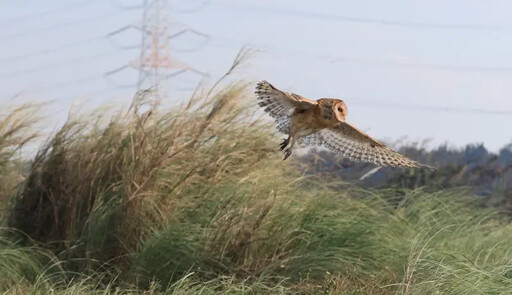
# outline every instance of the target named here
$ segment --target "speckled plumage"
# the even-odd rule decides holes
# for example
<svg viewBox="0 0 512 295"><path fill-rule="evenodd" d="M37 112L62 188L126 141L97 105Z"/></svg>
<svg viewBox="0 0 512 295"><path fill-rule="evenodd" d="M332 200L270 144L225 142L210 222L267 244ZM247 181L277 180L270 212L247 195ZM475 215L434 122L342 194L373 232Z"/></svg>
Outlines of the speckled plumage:
<svg viewBox="0 0 512 295"><path fill-rule="evenodd" d="M363 161L373 163L382 166L425 168L435 170L434 168L412 160L405 156L391 149L345 121L347 110L345 103L341 99L327 98L322 98L315 101L290 92L283 92L266 81L261 81L256 86L255 94L260 101L259 104L269 115L275 119L277 129L281 132L290 136L281 143L281 148L285 153L285 159L290 156L295 142L308 146L321 146L356 161Z"/></svg>

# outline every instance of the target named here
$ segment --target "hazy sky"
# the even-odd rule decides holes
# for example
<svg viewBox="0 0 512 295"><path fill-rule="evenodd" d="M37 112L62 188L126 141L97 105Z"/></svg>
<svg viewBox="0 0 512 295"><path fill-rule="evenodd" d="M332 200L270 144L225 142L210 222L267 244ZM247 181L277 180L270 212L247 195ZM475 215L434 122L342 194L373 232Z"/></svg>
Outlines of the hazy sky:
<svg viewBox="0 0 512 295"><path fill-rule="evenodd" d="M265 79L279 87L309 97L340 97L348 104L349 120L375 137L391 141L406 137L410 140L433 139L431 146L446 142L453 146L461 146L468 143L483 143L493 151L512 141L512 36L512 1L459 1L409 0L367 1L243 0L170 0L164 13L169 15L172 31L177 31L184 24L209 36L208 40L190 34L171 40L172 52L176 58L216 78L229 67L238 50L245 44L262 50L243 67L243 77L256 80ZM75 98L83 98L91 105L114 101L129 101L135 89L115 87L116 83L134 85L137 79L137 71L126 70L108 80L103 74L137 59L140 49L123 49L119 47L140 45L140 31L128 30L112 39L104 38L109 33L140 21L142 10L120 8L143 2L134 0L0 0L0 104L9 105L17 93L24 92L14 100L54 100L55 117L61 116ZM172 97L177 101L190 93L182 88L194 87L200 77L188 74L169 81Z"/></svg>

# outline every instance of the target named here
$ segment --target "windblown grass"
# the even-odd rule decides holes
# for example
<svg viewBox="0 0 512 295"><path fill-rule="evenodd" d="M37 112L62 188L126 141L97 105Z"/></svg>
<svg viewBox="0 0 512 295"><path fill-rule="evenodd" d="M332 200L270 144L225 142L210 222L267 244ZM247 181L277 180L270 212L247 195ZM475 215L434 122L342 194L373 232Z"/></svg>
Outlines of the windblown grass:
<svg viewBox="0 0 512 295"><path fill-rule="evenodd" d="M73 117L47 141L31 162L26 178L16 191L3 173L0 182L1 193L12 198L7 225L0 240L0 290L5 293L66 294L282 294L508 294L512 288L511 226L498 212L482 208L465 190L448 190L432 193L421 190L362 190L347 185L337 186L317 178L301 176L293 166L282 162L270 124L255 117L253 108L246 105L253 100L242 82L196 96L187 104L169 111L162 110L147 96L137 97L128 111L100 112L81 118ZM13 131L0 133L0 154L6 153L2 171L12 171L13 151L32 136L20 131L18 138Z"/></svg>
<svg viewBox="0 0 512 295"><path fill-rule="evenodd" d="M38 120L35 114L38 106L26 104L11 109L7 108L3 109L7 113L0 113L0 211L5 211L4 207L8 202L8 197L14 194L15 187L22 181L22 164L16 156L23 146L24 146L38 135L34 130L35 124ZM0 214L0 218L4 215L5 214Z"/></svg>

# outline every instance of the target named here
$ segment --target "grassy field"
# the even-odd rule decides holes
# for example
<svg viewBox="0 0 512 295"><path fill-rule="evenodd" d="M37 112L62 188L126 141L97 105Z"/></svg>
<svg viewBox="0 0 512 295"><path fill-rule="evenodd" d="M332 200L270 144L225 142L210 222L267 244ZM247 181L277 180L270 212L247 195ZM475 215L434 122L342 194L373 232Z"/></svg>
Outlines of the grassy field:
<svg viewBox="0 0 512 295"><path fill-rule="evenodd" d="M0 240L0 291L6 294L280 294L510 294L512 287L512 225L499 212L483 208L478 200L460 188L435 192L402 189L364 190L353 186L327 182L312 176L304 177L276 151L280 138L274 136L271 124L254 116L251 92L240 82L197 94L185 105L169 110L162 109L147 96L137 97L129 110L98 111L91 115L73 117L47 140L33 159L22 161L16 157L18 148L34 138L37 107L23 106L0 118L0 202L2 225Z"/></svg>

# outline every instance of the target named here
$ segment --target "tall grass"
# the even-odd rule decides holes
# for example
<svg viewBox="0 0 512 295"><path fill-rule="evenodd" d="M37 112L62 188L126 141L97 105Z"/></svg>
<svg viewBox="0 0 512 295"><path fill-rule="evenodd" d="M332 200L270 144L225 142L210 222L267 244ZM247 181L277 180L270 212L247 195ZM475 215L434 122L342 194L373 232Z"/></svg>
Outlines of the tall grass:
<svg viewBox="0 0 512 295"><path fill-rule="evenodd" d="M17 185L22 179L22 162L16 157L23 147L37 136L35 129L35 123L39 120L36 116L37 105L26 104L12 108L7 107L1 111L6 111L6 113L0 113L0 210L2 211L6 209L4 205L8 203L8 197L13 194ZM1 214L0 218L5 215Z"/></svg>
<svg viewBox="0 0 512 295"><path fill-rule="evenodd" d="M2 174L1 182L9 183L9 189L2 189L4 207L9 207L7 227L0 238L0 290L7 293L104 294L333 294L508 294L512 288L512 256L510 244L512 226L495 211L484 209L465 190L446 190L433 193L422 190L363 190L347 185L335 185L320 178L302 176L294 166L284 163L276 151L279 140L272 135L271 124L255 117L251 96L243 83L234 83L222 89L216 88L195 96L185 105L169 110L161 109L148 95L137 97L129 109L116 112L100 111L84 117L70 117L64 126L51 137L30 162L30 168L17 190ZM9 152L2 165L12 168L14 149L32 136L15 138L4 132L1 136L0 154Z"/></svg>

